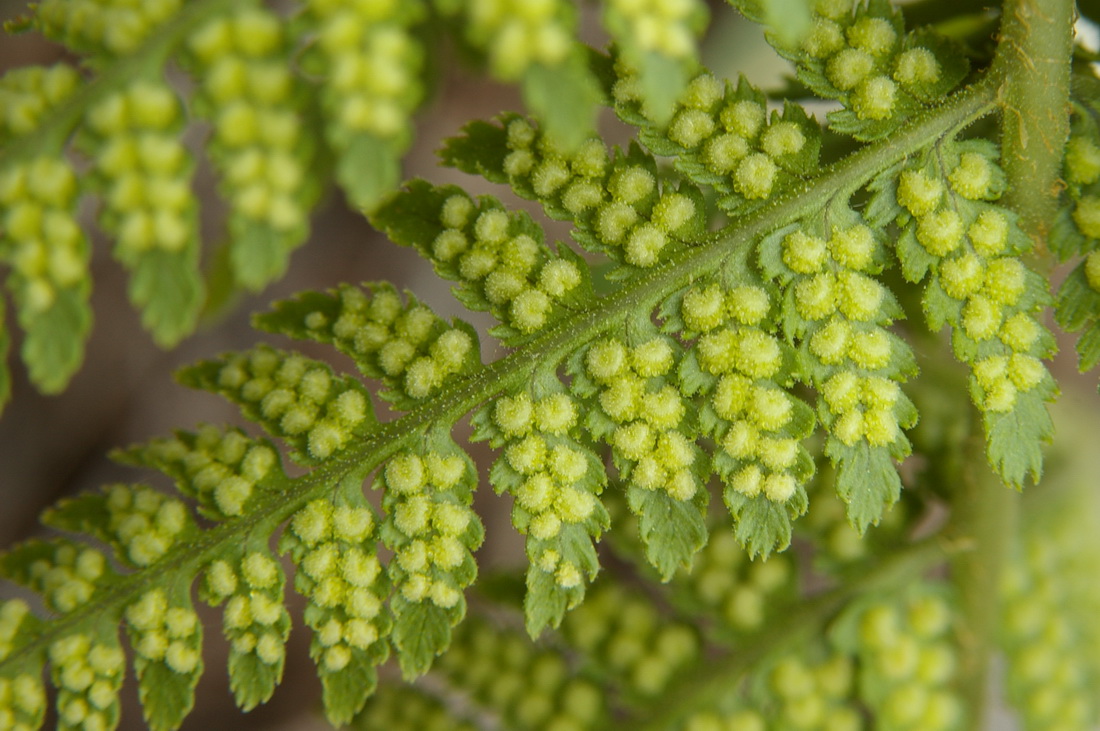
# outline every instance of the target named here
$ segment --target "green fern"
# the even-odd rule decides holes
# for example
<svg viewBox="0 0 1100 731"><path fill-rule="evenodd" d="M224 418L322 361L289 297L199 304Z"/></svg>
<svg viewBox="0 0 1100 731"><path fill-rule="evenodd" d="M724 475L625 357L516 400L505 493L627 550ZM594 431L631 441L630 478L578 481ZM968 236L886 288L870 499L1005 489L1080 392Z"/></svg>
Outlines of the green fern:
<svg viewBox="0 0 1100 731"><path fill-rule="evenodd" d="M701 2L606 3L601 17L613 42L605 54L575 40L579 9L566 2L307 2L288 18L255 4L157 2L118 8L85 0L46 0L22 21L80 53L85 66L19 69L0 79L0 231L28 369L42 390L58 391L78 366L89 321L88 241L74 214L81 194L101 196L99 223L131 277L130 295L158 342L172 345L194 328L202 303L196 207L187 195L195 162L179 141L186 106L213 128L206 148L229 206L227 263L238 286L257 290L281 275L308 231L308 213L330 177L392 242L418 251L468 310L488 313L505 355L484 364L478 330L381 281L298 294L253 319L257 329L348 355L356 374L301 353L261 344L183 368L181 383L225 397L267 435L210 425L115 452L117 461L165 473L177 492L121 483L60 501L42 516L51 532L0 554L0 575L40 597L44 612L18 597L0 602L0 728L40 728L52 701L61 728L114 729L126 665L132 667L147 725L177 729L193 706L203 663L203 629L190 594L221 610L231 693L244 711L270 700L282 678L292 621L308 625L327 720L367 728L464 727L714 729L963 729L982 725L992 653L1008 658L1007 694L1029 728L1085 729L1097 722L1096 544L1088 474L1070 451L1024 499L1036 518L1014 525L1015 489L1040 481L1058 387L1045 364L1056 348L1042 315L1051 304L1063 329L1078 330L1081 368L1100 361L1100 95L1091 65L1072 65L1069 2L1031 18L1026 2L1006 2L997 44L988 25L948 21L913 29L888 1L734 2L798 73L781 106L743 78L726 82L697 62L694 44L707 22ZM430 38L444 32L495 78L520 84L531 113L472 122L442 146L442 163L505 186L570 226L573 243L548 241L539 221L496 197L420 180L397 185L410 117L425 94ZM478 577L485 526L473 503L479 471L454 426L469 414L473 440L498 450L487 476L525 541L525 565ZM599 104L637 130L627 148L609 147L593 130ZM185 106L163 76L170 59L199 81ZM801 93L837 103L825 127L792 99ZM1052 256L1077 266L1055 296L1046 273ZM286 603L288 565L305 609L293 617ZM1039 87L1023 61L1050 61ZM88 157L90 175L76 177L71 151Z"/></svg>

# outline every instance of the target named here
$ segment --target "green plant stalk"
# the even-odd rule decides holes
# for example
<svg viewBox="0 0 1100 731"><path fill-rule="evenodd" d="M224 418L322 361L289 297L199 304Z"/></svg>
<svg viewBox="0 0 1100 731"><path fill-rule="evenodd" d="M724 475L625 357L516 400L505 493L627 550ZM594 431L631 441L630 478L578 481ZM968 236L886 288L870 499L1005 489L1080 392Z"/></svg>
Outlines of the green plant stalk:
<svg viewBox="0 0 1100 731"><path fill-rule="evenodd" d="M728 696L764 658L823 634L823 626L854 597L873 591L883 591L908 581L937 565L950 556L954 548L940 536L933 536L899 550L885 558L877 558L850 574L850 580L812 599L796 604L778 621L771 622L754 640L717 660L700 662L695 671L679 680L663 697L676 699L676 703L663 703L640 728L644 731L664 731L695 710L715 707L721 699Z"/></svg>
<svg viewBox="0 0 1100 731"><path fill-rule="evenodd" d="M217 525L148 568L124 576L97 599L50 623L45 631L0 662L0 670L44 653L51 643L68 632L117 614L144 591L172 576L198 576L203 566L256 530L269 535L298 509L345 479L365 479L370 472L434 424L452 424L488 399L514 388L547 363L558 363L580 346L693 281L719 269L733 247L750 245L766 234L817 210L837 196L846 196L895 163L992 111L996 105L996 87L988 77L950 97L944 104L925 113L887 139L869 145L823 171L818 177L755 213L738 220L694 246L687 247L665 265L635 279L614 294L594 302L501 359L490 364L399 419L380 424L340 457L305 475L288 481L280 491L267 494L248 515Z"/></svg>
<svg viewBox="0 0 1100 731"><path fill-rule="evenodd" d="M946 533L957 549L951 563L951 579L960 603L958 635L960 695L968 709L968 728L984 728L989 696L989 671L991 658L996 648L996 630L999 619L1000 577L1016 528L1020 494L1000 483L983 459L963 460L952 495L952 517ZM984 439L980 433L973 433L968 439L962 454L977 455L984 451ZM975 416L971 423L980 424L980 418Z"/></svg>
<svg viewBox="0 0 1100 731"><path fill-rule="evenodd" d="M1003 202L1021 215L1023 229L1044 249L1051 222L1055 220L1058 197L1063 184L1060 178L1063 153L1069 130L1069 101L1074 12L1074 0L1008 0L1004 6L1000 40L993 72L1001 81L1000 97L1003 108L1002 162L1010 184Z"/></svg>

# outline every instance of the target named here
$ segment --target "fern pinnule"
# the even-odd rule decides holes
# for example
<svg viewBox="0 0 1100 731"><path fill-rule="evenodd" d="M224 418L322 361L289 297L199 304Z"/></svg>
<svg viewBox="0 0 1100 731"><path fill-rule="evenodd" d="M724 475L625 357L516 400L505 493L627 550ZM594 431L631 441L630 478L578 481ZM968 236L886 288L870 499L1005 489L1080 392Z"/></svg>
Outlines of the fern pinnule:
<svg viewBox="0 0 1100 731"><path fill-rule="evenodd" d="M354 436L364 433L376 423L368 392L361 381L349 376L335 376L328 365L296 353L285 353L261 345L249 352L228 355L218 360L205 362L181 371L179 378L184 384L218 393L239 406L246 417L258 423L273 436L283 440L291 447L290 458L302 464L318 464L346 445Z"/></svg>
<svg viewBox="0 0 1100 731"><path fill-rule="evenodd" d="M620 0L611 0L605 9L604 23L615 45L617 56L632 75L639 100L644 100L646 116L664 123L672 116L676 103L698 62L694 39L706 25L708 11L706 5L698 0L653 6L645 8Z"/></svg>
<svg viewBox="0 0 1100 731"><path fill-rule="evenodd" d="M507 345L517 345L545 330L592 297L588 265L565 245L559 244L553 252L544 242L543 229L524 212L508 212L497 199L485 195L476 202L456 186L436 187L422 181L415 181L380 206L372 219L398 244L415 247L442 277L461 283L454 293L469 309L490 311L501 324L490 332Z"/></svg>
<svg viewBox="0 0 1100 731"><path fill-rule="evenodd" d="M317 666L323 689L322 699L326 715L333 724L347 723L363 706L377 684L376 667L387 659L390 653L388 638L394 626L393 612L383 604L390 591L390 579L377 554L381 527L373 509L365 499L360 481L341 482L332 498L313 499L294 514L279 540L279 550L290 554L296 568L294 588L308 599L303 620L312 630L310 653Z"/></svg>
<svg viewBox="0 0 1100 731"><path fill-rule="evenodd" d="M1033 244L1019 228L1015 216L995 203L1003 194L1004 180L993 146L982 141L960 141L932 149L898 173L895 185L878 191L879 196L896 196L901 232L896 249L903 276L914 284L928 278L924 291L923 308L928 325L935 331L948 324L952 327L952 346L957 358L971 365L970 395L983 416L990 462L1006 482L1020 486L1028 476L1037 481L1043 459L1038 445L1051 436L1052 425L1044 405L1055 397L1058 389L1040 359L1050 356L1055 345L1051 335L1039 322L1035 314L1051 300L1043 280L1021 260Z"/></svg>
<svg viewBox="0 0 1100 731"><path fill-rule="evenodd" d="M478 575L472 552L479 548L484 537L484 527L472 507L472 493L477 484L477 476L472 461L450 438L446 428L431 432L417 449L401 452L390 459L382 472L379 487L384 489L383 507L387 517L381 528L381 537L395 556L386 567L394 592L389 604L394 620L392 642L404 675L410 679L427 672L436 656L444 652L450 644L451 629L465 617L466 606L464 592Z"/></svg>
<svg viewBox="0 0 1100 731"><path fill-rule="evenodd" d="M884 138L927 105L932 104L958 86L969 73L969 62L962 48L955 42L929 29L906 31L903 12L884 0L828 0L813 5L809 30L793 44L776 32L768 32L769 41L778 52L795 63L799 80L820 97L839 101L845 108L828 113L829 128L863 141ZM756 0L738 0L735 4L752 19L765 20L767 5Z"/></svg>
<svg viewBox="0 0 1100 731"><path fill-rule="evenodd" d="M161 345L172 345L193 330L203 296L198 267L198 228L197 207L191 193L194 162L178 136L185 121L177 98L164 79L153 78L139 79L91 107L77 144L94 158L95 185L103 191L104 204L99 217L101 228L116 239L114 254L130 271L129 298L142 311L143 324Z"/></svg>
<svg viewBox="0 0 1100 731"><path fill-rule="evenodd" d="M629 321L622 337L605 337L578 352L570 366L573 392L587 401L590 410L585 426L594 439L608 445L631 511L639 516L639 529L646 555L664 581L681 565L687 563L706 540L705 516L709 495L704 485L710 472L709 461L694 441L699 428L676 376L682 350L677 342L660 334L649 319Z"/></svg>
<svg viewBox="0 0 1100 731"><path fill-rule="evenodd" d="M586 585L599 571L599 561L593 544L610 525L609 514L599 498L607 479L601 459L581 437L580 402L569 394L553 372L538 375L530 388L498 398L478 411L473 418L474 440L485 440L502 451L491 469L490 480L498 494L506 491L515 497L511 520L518 531L526 536L526 553L529 561L525 610L527 630L535 637L546 627L559 625L566 611L582 602Z"/></svg>
<svg viewBox="0 0 1100 731"><path fill-rule="evenodd" d="M825 452L837 467L837 490L849 508L849 517L859 530L879 520L885 508L897 501L902 484L891 462L908 456L911 446L901 430L916 423L916 410L898 386L915 373L915 359L907 344L886 330L887 325L902 314L892 294L874 277L883 267L886 253L872 231L855 212L842 208L829 209L800 228L782 229L764 240L760 248L760 263L765 274L779 281L784 289L782 330L789 341L799 340L804 379L819 392L818 416L829 435Z"/></svg>
<svg viewBox="0 0 1100 731"><path fill-rule="evenodd" d="M17 320L27 334L20 353L28 365L30 379L47 393L59 392L78 368L82 357L84 341L90 331L92 316L88 301L90 294L88 275L90 252L89 242L76 221L77 178L71 164L55 151L17 162L0 171L0 202L4 207L4 230L0 245L0 256L13 270L7 281L17 307ZM52 244L47 246L44 239L47 233Z"/></svg>
<svg viewBox="0 0 1100 731"><path fill-rule="evenodd" d="M739 215L752 210L817 171L821 144L820 127L799 105L789 103L768 118L765 95L742 77L735 87L729 82L721 82L708 72L704 71L692 79L678 100L670 121L662 125L649 118L641 107L633 89L634 79L628 74L619 74L612 91L616 114L624 121L639 128L638 140L653 154L671 158L677 170L698 185L711 187L720 194L717 205L728 215Z"/></svg>
<svg viewBox="0 0 1100 731"><path fill-rule="evenodd" d="M351 357L362 374L381 381L385 388L378 395L399 409L410 409L424 402L460 376L469 375L480 361L477 335L472 326L459 319L449 324L409 293L404 299L391 284L383 282L358 286L345 284L328 293L306 292L293 299L276 303L271 312L259 314L255 319L256 327L298 339L327 343ZM347 406L356 406L357 400Z"/></svg>
<svg viewBox="0 0 1100 731"><path fill-rule="evenodd" d="M702 645L697 629L686 619L663 614L645 594L607 577L602 577L595 586L583 605L568 615L561 627L561 637L576 650L596 675L607 676L632 699L631 704L644 703L659 696L676 676L698 658Z"/></svg>
<svg viewBox="0 0 1100 731"><path fill-rule="evenodd" d="M476 121L466 126L462 136L449 140L442 152L443 163L494 181L509 184L519 196L540 202L549 217L574 223L573 237L586 251L601 253L627 266L609 277L623 277L633 270L653 268L682 248L684 244L704 237L706 216L702 193L695 187L671 179L661 181L655 160L634 143L624 152L611 153L600 139L589 139L572 153L562 149L552 138L518 115L501 115L499 125Z"/></svg>
<svg viewBox="0 0 1100 731"><path fill-rule="evenodd" d="M702 402L698 417L700 433L713 441L712 470L724 482L723 499L733 518L738 539L754 556L784 549L791 541L791 521L807 509L804 485L815 469L802 441L812 432L815 422L811 409L790 390L798 369L794 350L774 331L778 312L778 291L759 276L748 248L729 257L716 277L703 279L666 300L660 308L665 328L689 343L678 373L682 390Z"/></svg>
<svg viewBox="0 0 1100 731"><path fill-rule="evenodd" d="M192 100L196 115L211 121L212 131L207 151L220 176L220 193L231 204L227 226L232 235L228 259L237 282L255 291L284 274L291 251L304 242L309 230L308 214L319 193L320 184L313 171L318 152L306 122L300 118L299 110L310 102L313 94L287 67L294 41L276 13L262 8L248 6L209 20L189 35L181 61L200 82Z"/></svg>
<svg viewBox="0 0 1100 731"><path fill-rule="evenodd" d="M415 27L424 20L428 10L424 0L344 5L318 0L305 3L304 27L317 34L317 41L302 56L303 70L321 80L319 93L325 114L324 133L336 158L336 176L355 206L369 209L398 184L400 177L399 160L411 141L409 119L423 97L423 86L419 78L424 62L424 46L414 35Z"/></svg>
<svg viewBox="0 0 1100 731"><path fill-rule="evenodd" d="M1076 90L1071 135L1067 143L1064 166L1067 194L1058 216L1051 227L1049 246L1063 262L1079 255L1083 258L1066 278L1056 295L1055 308L1058 324L1069 332L1083 331L1076 344L1081 371L1091 370L1100 362L1100 319L1096 314L1100 309L1100 228L1100 198L1097 194L1100 181L1100 132L1096 117L1100 113L1095 102L1095 87L1083 81Z"/></svg>
<svg viewBox="0 0 1100 731"><path fill-rule="evenodd" d="M561 654L550 649L536 648L520 633L512 629L491 626L486 620L472 618L459 628L453 649L440 659L440 672L452 686L467 693L482 708L508 724L522 728L598 728L608 723L610 717L609 698L602 692L599 678L588 669L573 673Z"/></svg>

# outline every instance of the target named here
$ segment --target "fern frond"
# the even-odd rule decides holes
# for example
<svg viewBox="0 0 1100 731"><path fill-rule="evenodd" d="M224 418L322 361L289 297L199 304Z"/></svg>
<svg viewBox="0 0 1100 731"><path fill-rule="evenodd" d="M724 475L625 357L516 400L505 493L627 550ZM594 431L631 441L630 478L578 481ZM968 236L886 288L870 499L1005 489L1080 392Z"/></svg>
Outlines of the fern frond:
<svg viewBox="0 0 1100 731"><path fill-rule="evenodd" d="M971 72L959 49L926 30L910 31L886 0L802 2L809 28L771 36L813 93L842 103L830 127L853 138L835 146L804 108L789 101L768 115L769 98L746 81L722 82L694 59L705 10L696 0L645 6L609 0L603 18L615 44L605 57L576 41L577 10L568 2L308 2L289 24L271 9L166 0L118 15L117 29L78 26L80 2L46 0L31 21L84 54L100 81L70 97L77 73L68 67L8 79L18 104L0 131L21 145L0 155L0 205L19 314L53 323L26 339L40 382L61 385L77 362L75 342L87 320L84 235L72 221L80 194L106 189L101 225L114 235L146 321L165 342L186 334L198 305L196 208L184 197L194 165L177 140L188 104L214 127L209 149L227 199L238 283L256 289L283 271L328 173L392 240L421 253L469 310L489 312L506 355L485 364L473 325L443 319L414 295L383 281L300 294L254 319L257 328L347 354L359 373L344 373L318 358L261 344L184 368L180 382L225 397L268 436L210 425L118 452L117 460L165 473L175 491L123 483L59 502L42 520L54 532L0 554L0 574L40 597L41 617L21 598L0 603L0 727L44 723L49 677L61 727L114 728L127 661L133 669L147 724L167 731L183 723L203 670L203 631L190 594L220 610L233 699L245 711L269 700L282 679L291 624L286 569L291 567L328 720L334 724L435 723L444 704L459 718L522 728L640 727L851 728L870 716L883 727L955 731L982 723L971 688L984 691L984 628L997 567L968 589L965 575L1010 527L999 515L967 527L983 489L1038 479L1056 385L1043 364L1055 343L1041 323L1048 281L1024 263L1034 248L1005 191L1021 182L1010 151L966 130L1006 103L1004 63L955 90ZM492 197L417 179L393 191L429 59L425 39L447 27L495 76L522 84L534 118L511 114L469 125L443 148L444 163L504 185L570 226L577 245L549 244L539 222ZM948 324L999 484L981 484L946 428L926 439L917 433L917 324L897 328L916 297L932 332ZM1100 153L1086 83L1066 164L1069 186L1054 249L1083 259L1058 304L1063 321L1092 327L1096 214ZM485 526L473 505L478 470L455 426L464 416L497 453L488 480L507 501L527 559L517 570L477 581ZM1041 627L1034 611L1004 616L1012 692L1034 726L1053 717L1034 688L1037 636L1066 652L1097 639L1081 620ZM1032 546L1001 589L1014 602L1075 549L1082 527L1068 522L1053 559ZM602 94L639 137L620 150L593 136L590 121ZM407 683L408 715L371 701L391 653ZM1078 585L1093 565L1083 559L1044 602L1096 603ZM1067 695L1084 695L1097 669L1082 659L1056 677ZM203 77L195 92L176 91L163 80L169 61ZM92 174L78 181L65 154L70 137L91 161ZM878 556L851 549L852 540L882 521ZM899 465L918 446L951 465ZM1074 723L1097 713L1081 702L1063 715ZM34 130L39 113L56 103L56 120ZM775 7L739 2L761 20ZM608 532L613 556L597 549Z"/></svg>
<svg viewBox="0 0 1100 731"><path fill-rule="evenodd" d="M714 459L739 536L752 553L765 553L790 541L790 520L804 511L811 460L799 442L813 427L809 408L788 392L793 379L819 383L783 339L812 351L813 335L780 296L798 285L777 270L756 271L752 253L769 234L797 224L825 233L824 210L833 212L838 241L854 229L847 197L872 180L883 164L917 153L994 104L991 84L958 95L899 135L820 173L794 198L779 197L709 235L702 225L704 198L659 180L654 161L637 147L623 156L583 145L565 171L595 186L602 206L626 205L639 229L658 232L666 243L640 259L629 240L613 249L621 264L613 292L597 298L588 282L588 265L564 246L550 251L530 216L509 213L495 200L416 182L380 207L377 217L399 242L414 245L446 275L460 280L464 299L497 315L512 353L489 365L480 365L476 337L468 324L444 322L422 304L384 284L301 295L256 320L262 329L332 345L351 356L364 376L379 381L398 419L378 421L367 385L314 359L262 345L190 367L179 375L183 383L224 395L278 442L306 473L288 478L271 443L233 430L205 429L129 450L122 459L165 470L214 525L199 527L185 502L142 487L121 486L59 506L48 520L61 530L87 533L113 546L119 568L84 579L71 567L86 546L74 540L26 545L4 558L5 573L46 594L61 614L0 660L5 678L29 661L41 668L50 648L125 620L136 641L149 722L165 729L177 725L191 700L172 706L169 695L188 700L201 666L187 621L189 577L203 574L201 598L224 607L223 624L231 645L230 678L238 704L247 708L267 700L280 678L290 620L283 603L285 578L267 543L279 524L288 521L278 547L295 561L294 589L307 597L306 619L331 721L346 722L362 708L391 645L409 677L426 671L466 612L465 591L477 575L471 553L481 543L482 526L470 508L473 467L448 433L460 415L475 412L475 436L503 449L490 477L496 489L514 496L513 522L527 541L526 625L532 635L559 624L600 568L594 543L610 525L603 486L621 483L649 561L667 579L705 544L709 441L717 437L726 456ZM878 254L838 244L829 249L838 266L871 271ZM528 122L510 119L507 127L531 134L526 149L546 155L540 166L562 159ZM384 517L377 516L362 494L363 482L376 467ZM551 304L536 317L517 303L527 293L541 293ZM872 306L845 316L879 326L888 315ZM740 423L757 430L754 457L734 434ZM600 232L593 211L580 212L578 230ZM51 571L57 586L27 572L39 559ZM767 468L754 492L739 476ZM598 444L609 445L616 473L608 474ZM521 283L508 297L498 281L507 274ZM739 410L731 399L743 379L749 390ZM541 199L567 210L556 186ZM396 554L384 568L378 557L379 541ZM53 671L62 675L73 658L63 653ZM469 242L452 252L440 240ZM650 317L664 317L664 334Z"/></svg>

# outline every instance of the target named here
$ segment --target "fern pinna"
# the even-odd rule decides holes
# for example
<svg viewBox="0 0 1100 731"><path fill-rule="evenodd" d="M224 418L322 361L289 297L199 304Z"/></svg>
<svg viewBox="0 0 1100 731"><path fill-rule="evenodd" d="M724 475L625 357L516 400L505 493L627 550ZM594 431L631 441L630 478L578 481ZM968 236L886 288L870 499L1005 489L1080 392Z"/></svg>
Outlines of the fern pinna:
<svg viewBox="0 0 1100 731"><path fill-rule="evenodd" d="M413 294L375 280L297 295L254 319L263 331L335 347L356 365L352 375L301 353L261 345L184 368L180 381L230 400L267 435L209 425L117 452L118 461L164 472L177 491L121 483L59 502L42 517L52 532L0 555L0 574L37 594L42 612L21 596L0 603L0 729L42 727L52 694L59 726L95 730L118 726L122 680L132 667L147 725L170 730L183 724L203 670L203 628L191 596L221 609L232 694L245 711L269 700L282 677L291 622L305 623L329 721L363 728L716 729L964 729L980 724L992 648L1006 653L1008 697L1031 729L1086 729L1100 718L1095 539L1085 518L1094 507L1073 474L1032 500L1036 514L1013 539L985 491L1039 481L1057 386L1044 364L1056 347L1042 314L1053 303L1060 326L1086 330L1078 345L1083 369L1100 360L1100 135L1097 81L1084 63L1069 77L1069 3L1039 21L1007 2L998 49L989 23L912 28L886 0L737 1L798 73L780 99L702 67L693 47L707 20L703 3L604 3L603 22L614 42L606 55L576 42L577 9L567 2L307 2L290 21L258 5L148 3L104 9L86 0L46 0L24 22L69 45L103 71L97 91L79 92L77 68L25 69L4 76L3 138L0 168L3 244L32 378L48 391L60 389L77 364L88 315L87 241L74 216L82 192L101 195L99 221L131 275L131 295L157 339L170 344L192 329L202 299L195 205L187 194L195 164L177 138L186 113L160 71L169 56L200 80L189 107L212 126L208 147L229 206L227 265L241 286L257 289L282 273L288 252L302 241L327 168L378 229L426 258L468 310L487 312L505 356L484 364L478 330L463 319L444 320ZM497 78L520 83L532 113L472 122L441 148L442 163L507 187L570 226L573 243L549 241L536 219L494 197L417 179L394 190L426 59L425 35L448 31ZM526 568L476 580L485 527L473 504L479 469L452 431L464 415L497 455L487 475L525 541ZM1052 169L1026 133L1040 113L1009 56L1063 38L1067 56L1046 85L1073 105L1044 135L1066 134L1064 180L1020 178L1023 163ZM637 131L625 148L608 146L591 127L600 102ZM964 371L918 367L944 327ZM1036 242L1077 267L1052 296ZM1000 573L977 563L999 541L1015 565ZM832 102L825 125L793 100L803 94ZM294 618L285 606L289 567L306 608ZM72 142L90 161L81 180L63 151ZM1021 203L1023 180L1060 196ZM967 449L983 447L994 477L981 477ZM943 407L967 396L974 410Z"/></svg>

